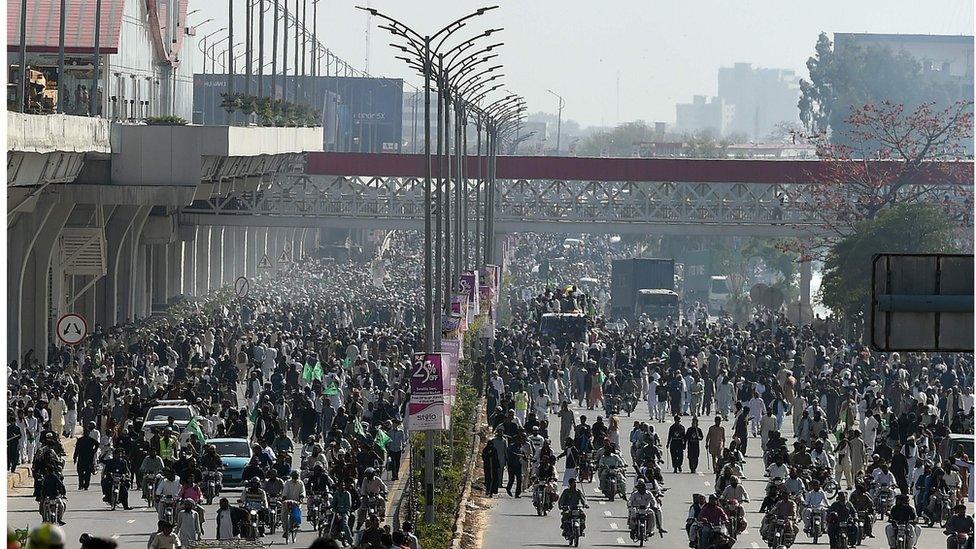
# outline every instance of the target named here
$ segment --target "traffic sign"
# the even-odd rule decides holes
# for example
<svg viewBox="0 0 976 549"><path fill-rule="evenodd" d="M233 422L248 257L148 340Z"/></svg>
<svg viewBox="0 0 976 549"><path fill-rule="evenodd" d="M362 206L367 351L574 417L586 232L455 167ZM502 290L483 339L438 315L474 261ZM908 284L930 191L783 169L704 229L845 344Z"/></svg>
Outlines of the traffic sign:
<svg viewBox="0 0 976 549"><path fill-rule="evenodd" d="M260 269L270 269L273 267L268 254L264 254L259 262L258 267Z"/></svg>
<svg viewBox="0 0 976 549"><path fill-rule="evenodd" d="M249 280L243 276L239 276L235 281L235 293L238 298L247 298L249 291Z"/></svg>
<svg viewBox="0 0 976 549"><path fill-rule="evenodd" d="M285 249L281 253L278 258L278 263L282 264L286 264L291 263L291 256L289 250Z"/></svg>
<svg viewBox="0 0 976 549"><path fill-rule="evenodd" d="M88 333L88 327L87 322L84 317L76 313L68 313L60 317L56 325L56 330L58 338L66 344L71 345L77 344L84 340Z"/></svg>

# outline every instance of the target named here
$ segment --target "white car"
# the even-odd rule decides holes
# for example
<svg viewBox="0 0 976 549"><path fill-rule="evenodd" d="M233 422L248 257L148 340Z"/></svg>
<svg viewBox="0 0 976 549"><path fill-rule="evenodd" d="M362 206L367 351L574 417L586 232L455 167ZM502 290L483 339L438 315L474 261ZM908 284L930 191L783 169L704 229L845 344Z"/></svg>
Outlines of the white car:
<svg viewBox="0 0 976 549"><path fill-rule="evenodd" d="M174 417L174 424L179 431L182 431L193 417L199 415L196 409L185 400L159 400L148 410L144 419L142 427L142 431L147 441L153 436L153 429L167 426L169 417Z"/></svg>

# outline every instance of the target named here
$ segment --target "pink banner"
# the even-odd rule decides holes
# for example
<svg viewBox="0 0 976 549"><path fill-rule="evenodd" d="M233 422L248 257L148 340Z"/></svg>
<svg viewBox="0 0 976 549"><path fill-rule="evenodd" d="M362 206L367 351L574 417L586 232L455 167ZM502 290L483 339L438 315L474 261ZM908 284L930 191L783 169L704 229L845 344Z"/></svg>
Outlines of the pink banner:
<svg viewBox="0 0 976 549"><path fill-rule="evenodd" d="M450 357L444 353L416 353L413 357L411 369L411 391L408 406L407 428L411 431L445 430L449 424L449 416L450 410L448 401L452 390L449 367Z"/></svg>

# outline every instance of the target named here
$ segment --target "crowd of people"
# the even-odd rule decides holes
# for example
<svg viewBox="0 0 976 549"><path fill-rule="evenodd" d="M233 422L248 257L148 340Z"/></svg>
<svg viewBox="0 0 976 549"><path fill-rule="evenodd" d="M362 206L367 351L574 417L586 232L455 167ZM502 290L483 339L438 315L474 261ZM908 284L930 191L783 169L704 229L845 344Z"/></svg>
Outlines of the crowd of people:
<svg viewBox="0 0 976 549"><path fill-rule="evenodd" d="M91 477L100 471L103 500L122 511L145 504L157 508L160 520L149 547L170 547L202 538L259 538L288 521L310 523L325 537L367 548L418 547L408 520L395 532L385 521L387 483L399 479L402 457L410 449L403 421L409 386L409 358L423 341L415 319L421 302L415 282L420 268L418 235L395 233L380 257L341 260L307 257L286 271L270 273L252 281L250 295L240 300L227 289L171 308L167 316L110 327L97 326L82 346L50 348L45 357L32 352L10 364L8 375L8 462L11 470L28 465L41 517L63 525L75 490L89 491ZM252 449L241 476L244 486L239 497L224 489L215 512L203 510L214 496L207 479L214 479L221 491L225 466L212 439L243 439ZM158 405L193 410L193 417L148 418L146 413ZM65 467L77 468L79 486L64 486ZM251 509L260 514L256 525L249 518ZM144 503L129 494L142 494Z"/></svg>
<svg viewBox="0 0 976 549"><path fill-rule="evenodd" d="M642 254L648 244L596 236L572 242L555 235L516 235L514 257L506 272L508 318L480 355L479 388L486 400L491 436L481 452L487 496L529 494L540 514L558 506L564 537L577 525L584 536L587 499L581 484L595 481L604 497L627 500L631 537L663 535L667 478L712 469L715 493L695 495L685 530L695 548L723 547L746 529L744 504L761 500L763 538L795 539L802 527L809 537L851 538L908 536L911 548L920 533L918 522L942 525L948 533L972 533L972 520L961 506L973 498L973 449L962 435L973 435L973 356L968 354L880 354L840 335L794 324L770 311L758 311L745 325L708 316L699 305L694 316L666 324L635 320L623 328L604 314L610 286L610 260ZM418 547L409 521L396 531L384 522L388 481L397 481L409 439L403 425L411 353L422 348L420 235L394 232L379 258L353 259L305 258L291 269L257 279L248 298L238 299L226 290L174 307L166 317L95 329L83 346L50 348L44 357L28 352L8 369L8 464L29 466L39 513L51 522L64 522L75 488L63 483L69 454L78 474L77 491L89 490L91 477L100 472L103 500L124 510L143 504L157 508L159 522L149 547L181 546L200 538L259 538L288 523L311 522L324 537L369 548ZM221 482L224 464L212 439L243 439L251 447L239 497L216 494L218 508L208 510L210 478ZM540 333L542 314L575 311L586 314L586 336L575 340ZM749 495L742 484L744 457L762 458L769 481L765 493ZM148 410L161 402L179 402L194 409L193 417L143 424ZM622 433L619 416L645 406L649 419ZM132 490L143 494L144 504L133 501ZM889 522L882 530L873 525L882 516Z"/></svg>
<svg viewBox="0 0 976 549"><path fill-rule="evenodd" d="M620 471L631 469L636 486L629 500L632 518L644 502L655 512L642 514L660 526L665 479L662 469L672 474L695 473L707 462L715 473L715 493L698 497L689 512L687 533L698 547L720 546L746 529L743 503L751 501L742 484L744 456L762 457L770 480L765 495L755 496L766 516L759 528L766 539L786 533L791 544L800 526L815 539L825 534L833 542L842 534L857 540L875 536L874 521L885 517L889 524L882 530L893 548L901 535L912 548L920 532L918 523L942 525L948 533L973 534L965 503L973 496L973 358L972 354L878 353L839 335L792 324L784 316L761 310L745 325L701 315L673 326L636 321L626 330L610 329L607 317L590 315L585 340L565 341L540 335L539 320L545 312L593 312L592 299L575 282L582 274L607 284L611 252L600 258L591 256L569 263L566 276L547 274L544 281L532 260L510 265L513 319L500 331L484 359L488 408L493 433L482 452L487 496L496 496L503 485L513 498L531 489L533 503L557 501L564 510L563 531L569 526L569 512L587 502L577 482L596 478L605 497L627 496ZM647 407L651 422L636 422L631 432L621 434L617 415L632 409L638 401ZM555 249L544 237L525 237L522 256L529 259L534 251ZM562 494L556 497L556 463L562 459ZM541 288L529 298L521 288Z"/></svg>

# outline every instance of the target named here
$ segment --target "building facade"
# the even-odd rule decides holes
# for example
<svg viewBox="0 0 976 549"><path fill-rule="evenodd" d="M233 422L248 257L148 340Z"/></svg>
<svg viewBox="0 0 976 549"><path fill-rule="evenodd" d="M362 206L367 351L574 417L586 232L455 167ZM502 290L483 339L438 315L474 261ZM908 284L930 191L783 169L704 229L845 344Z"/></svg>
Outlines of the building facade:
<svg viewBox="0 0 976 549"><path fill-rule="evenodd" d="M709 100L703 95L695 95L692 103L676 104L676 121L675 130L679 132L687 132L692 133L702 131L709 131L718 136L722 136L726 134L734 119L736 110L734 106L726 103L721 97L714 97Z"/></svg>
<svg viewBox="0 0 976 549"><path fill-rule="evenodd" d="M800 94L798 75L791 69L755 68L749 63L736 63L731 67L721 67L718 72L718 96L727 104L734 106L734 115L727 129L728 133L742 134L757 142L763 140L780 123L799 123L799 111L797 105Z"/></svg>

